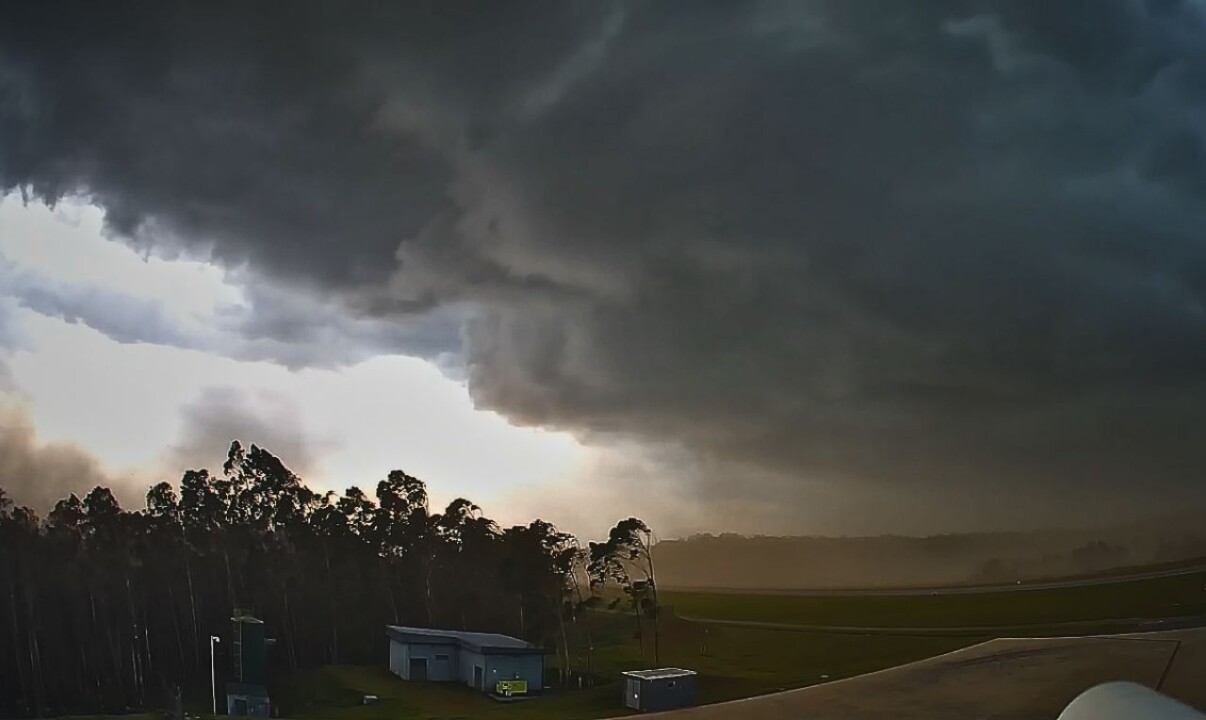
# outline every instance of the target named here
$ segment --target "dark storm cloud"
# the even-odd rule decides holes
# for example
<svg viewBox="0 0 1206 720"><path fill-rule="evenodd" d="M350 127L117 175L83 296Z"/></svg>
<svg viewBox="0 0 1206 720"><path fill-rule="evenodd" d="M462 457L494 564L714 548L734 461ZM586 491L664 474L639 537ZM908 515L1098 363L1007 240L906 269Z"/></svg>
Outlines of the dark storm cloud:
<svg viewBox="0 0 1206 720"><path fill-rule="evenodd" d="M112 229L131 237L147 231L178 233L181 241L208 244L217 258L234 264L248 259L260 270L329 287L346 287L386 276L398 242L418 232L442 204L451 171L448 160L434 149L439 107L432 93L463 94L484 108L498 105L507 89L506 73L541 64L577 38L556 11L515 5L456 10L437 3L408 4L406 11L375 2L354 10L338 3L115 3L103 8L87 3L50 3L8 7L0 41L5 62L0 182L46 196L84 190L105 206ZM383 131L380 112L387 101L415 110L408 132ZM510 42L523 42L522 52L511 52Z"/></svg>
<svg viewBox="0 0 1206 720"><path fill-rule="evenodd" d="M387 317L379 313L352 314L345 304L279 284L256 282L253 277L244 287L245 303L236 307L224 308L217 324L235 340L213 342L214 349L243 360L270 360L294 369L309 366L334 366L353 363L381 354L402 351L410 355L438 360L460 347L459 327L464 310L453 306L440 307L421 314L408 313L401 317Z"/></svg>
<svg viewBox="0 0 1206 720"><path fill-rule="evenodd" d="M0 183L47 195L84 188L107 206L116 231L153 243L159 231L374 317L405 317L453 302L476 309L464 332L464 360L475 400L519 422L630 436L686 449L708 470L696 473L698 493L722 501L815 501L817 482L882 508L889 497L917 515L955 513L954 502L928 512L936 499L953 498L966 518L999 520L1005 497L1066 502L1093 492L1104 500L1079 512L1199 499L1206 411L1206 248L1204 244L1206 57L1203 9L1187 1L828 2L365 5L351 13L342 5L120 5L93 18L94 5L22 4L0 32L6 102L0 108Z"/></svg>

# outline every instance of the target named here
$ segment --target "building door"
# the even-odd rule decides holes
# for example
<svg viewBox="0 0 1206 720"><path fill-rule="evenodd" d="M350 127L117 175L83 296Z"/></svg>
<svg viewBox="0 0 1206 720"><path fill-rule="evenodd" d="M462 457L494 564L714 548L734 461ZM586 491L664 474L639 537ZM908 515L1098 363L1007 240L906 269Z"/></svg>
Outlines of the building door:
<svg viewBox="0 0 1206 720"><path fill-rule="evenodd" d="M480 690L485 690L484 683L484 669L480 666L474 666L474 687Z"/></svg>
<svg viewBox="0 0 1206 720"><path fill-rule="evenodd" d="M640 680L636 678L627 678L628 691L626 694L627 706L632 709L641 710L640 693Z"/></svg>
<svg viewBox="0 0 1206 720"><path fill-rule="evenodd" d="M428 677L427 668L427 658L411 658L409 662L409 679L412 681L426 681Z"/></svg>

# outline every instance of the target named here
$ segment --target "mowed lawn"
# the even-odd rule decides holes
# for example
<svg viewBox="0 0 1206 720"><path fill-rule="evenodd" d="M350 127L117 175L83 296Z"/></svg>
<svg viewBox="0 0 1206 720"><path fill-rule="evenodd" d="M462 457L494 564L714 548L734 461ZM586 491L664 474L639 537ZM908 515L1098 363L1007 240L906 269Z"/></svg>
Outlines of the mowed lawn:
<svg viewBox="0 0 1206 720"><path fill-rule="evenodd" d="M635 640L636 620L621 612L592 612L593 671L600 684L586 689L547 692L541 697L517 703L500 703L461 685L406 683L388 673L384 661L378 666L333 666L296 674L273 689L281 716L301 720L507 720L582 720L630 714L620 705L618 675L623 670L673 665L698 671L701 704L722 701L843 678L938 655L992 637L990 632L943 636L813 632L783 628L693 622L676 616L798 625L901 628L1009 627L1131 618L1159 618L1206 614L1206 572L1191 575L1070 588L950 595L829 597L662 591L665 609L661 625L659 662L654 662L652 628L645 622L643 647ZM361 704L365 694L378 695L376 704ZM585 656L575 659L575 670L585 670ZM555 668L555 655L546 659Z"/></svg>
<svg viewBox="0 0 1206 720"><path fill-rule="evenodd" d="M860 674L940 654L987 639L980 637L954 637L851 635L689 622L666 613L661 622L660 663L654 663L651 630L646 626L645 651L643 657L631 635L635 629L631 616L613 615L608 633L612 640L598 648L595 659L596 672L615 675L624 670L644 667L669 666L696 670L699 674L700 702L715 702L783 689L793 688Z"/></svg>
<svg viewBox="0 0 1206 720"><path fill-rule="evenodd" d="M275 699L282 717L302 719L359 720L408 720L412 719L449 720L457 718L490 720L512 718L578 720L613 715L620 711L616 686L600 687L579 691L559 693L521 702L501 703L465 686L443 683L408 683L390 674L384 664L380 666L334 666L298 673L277 689ZM361 704L364 694L376 694L380 700L370 705Z"/></svg>
<svg viewBox="0 0 1206 720"><path fill-rule="evenodd" d="M662 601L682 617L717 620L748 621L815 626L897 628L1006 627L1136 618L1151 619L1206 615L1206 572L1186 575L1063 588L941 595L910 595L826 596L752 594L662 591Z"/></svg>
<svg viewBox="0 0 1206 720"><path fill-rule="evenodd" d="M393 676L382 666L332 666L295 675L275 689L274 701L279 704L281 716L303 720L450 720L457 718L548 720L581 720L629 714L620 704L618 676L622 670L654 667L651 629L647 627L644 658L633 635L634 622L631 616L599 612L592 623L596 645L593 669L602 684L582 690L549 691L544 696L518 703L500 703L466 687L456 685L407 683ZM936 655L976 642L979 638L888 637L845 635L692 623L668 616L662 621L660 665L684 667L699 672L699 702L709 703L802 686L858 674ZM362 705L362 698L366 693L379 696L377 704ZM546 661L553 667L556 661L551 654Z"/></svg>

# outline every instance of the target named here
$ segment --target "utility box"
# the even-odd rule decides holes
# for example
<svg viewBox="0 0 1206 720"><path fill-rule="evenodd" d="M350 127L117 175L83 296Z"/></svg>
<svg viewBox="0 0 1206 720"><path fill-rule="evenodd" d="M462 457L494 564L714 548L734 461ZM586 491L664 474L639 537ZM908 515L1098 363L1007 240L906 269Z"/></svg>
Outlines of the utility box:
<svg viewBox="0 0 1206 720"><path fill-rule="evenodd" d="M676 668L663 668L663 669L629 671L622 673L623 705L631 709L647 712L663 711L692 706L697 703L697 672Z"/></svg>
<svg viewBox="0 0 1206 720"><path fill-rule="evenodd" d="M270 713L270 702L266 688L262 685L241 684L232 682L226 684L227 702L227 714L231 716L256 717L268 717Z"/></svg>

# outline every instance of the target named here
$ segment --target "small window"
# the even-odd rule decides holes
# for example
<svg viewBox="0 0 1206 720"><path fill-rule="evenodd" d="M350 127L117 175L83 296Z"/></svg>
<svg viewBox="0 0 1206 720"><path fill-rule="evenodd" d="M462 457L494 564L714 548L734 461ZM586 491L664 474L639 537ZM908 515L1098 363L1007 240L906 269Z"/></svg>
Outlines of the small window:
<svg viewBox="0 0 1206 720"><path fill-rule="evenodd" d="M433 658L437 661L448 661L450 658L450 656L446 654L435 654Z"/></svg>
<svg viewBox="0 0 1206 720"><path fill-rule="evenodd" d="M676 681L672 680L671 680L667 682L667 688L675 688L676 686Z"/></svg>

